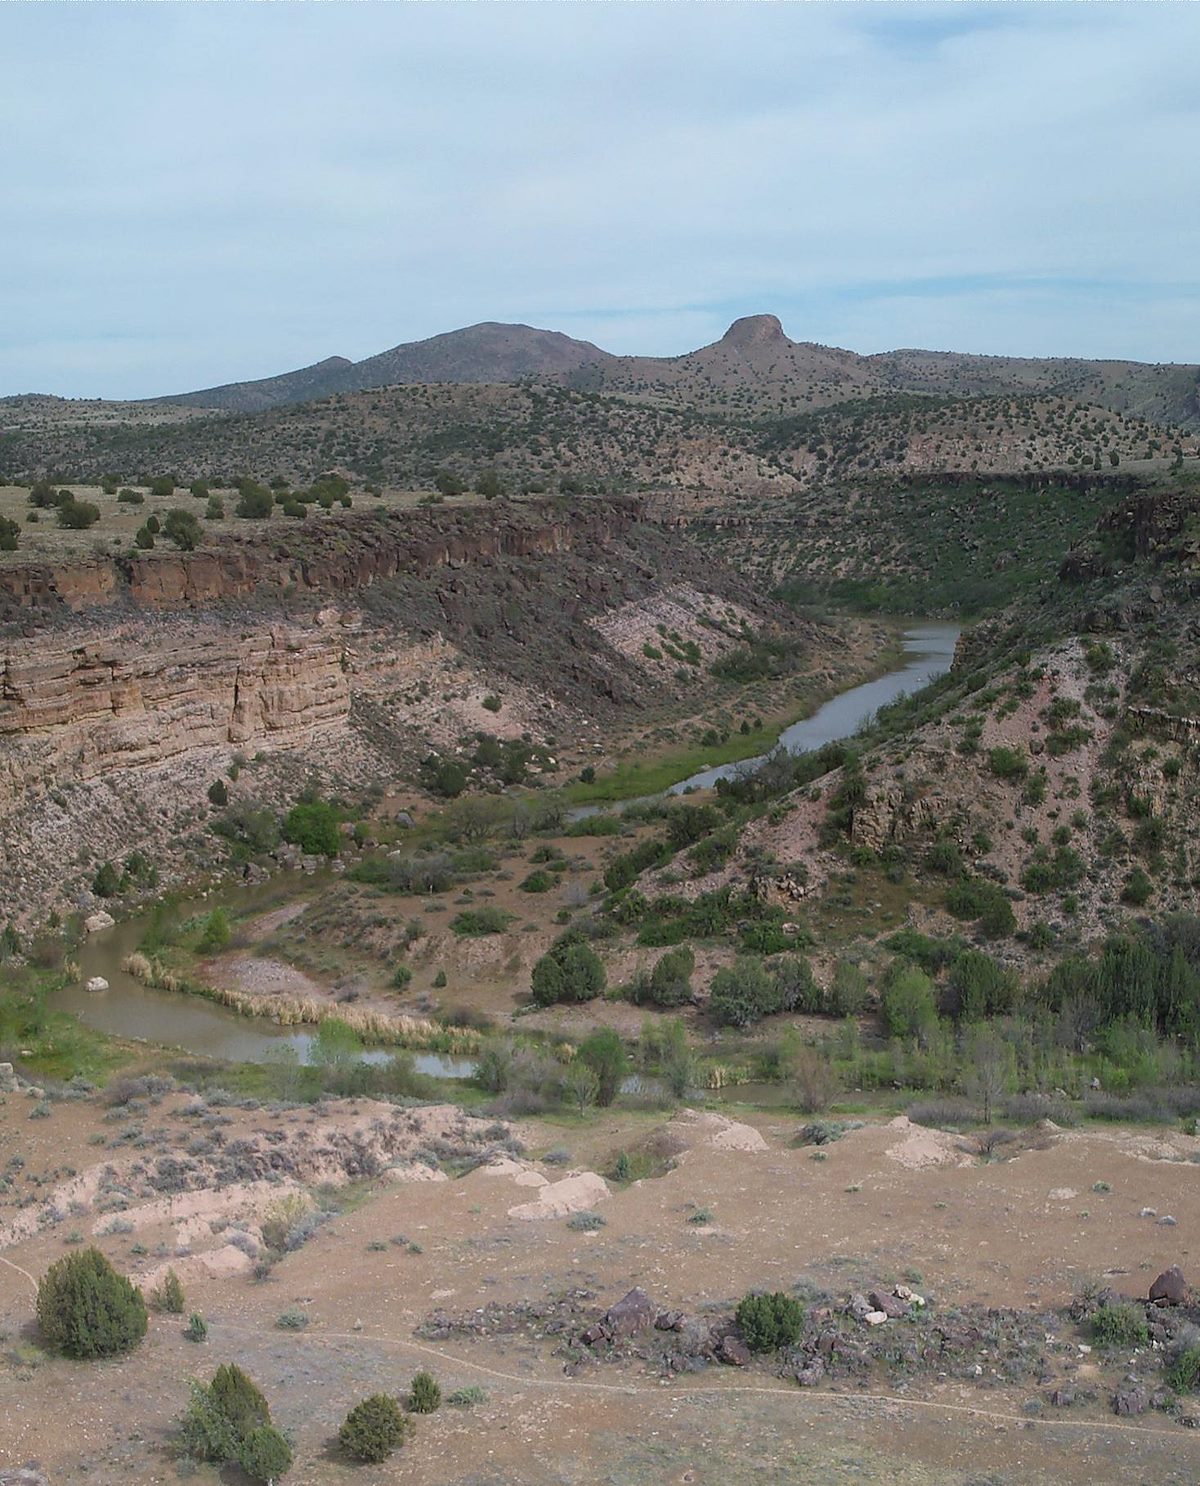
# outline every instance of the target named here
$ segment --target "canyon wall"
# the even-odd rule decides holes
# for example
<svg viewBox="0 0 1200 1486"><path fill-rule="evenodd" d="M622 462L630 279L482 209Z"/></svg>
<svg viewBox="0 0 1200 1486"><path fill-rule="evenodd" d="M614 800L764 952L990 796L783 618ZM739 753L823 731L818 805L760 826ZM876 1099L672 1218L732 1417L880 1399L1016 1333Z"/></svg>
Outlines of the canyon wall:
<svg viewBox="0 0 1200 1486"><path fill-rule="evenodd" d="M185 617L167 625L112 625L93 632L75 628L9 642L0 655L0 815L39 788L86 781L113 771L160 763L200 749L270 745L295 746L346 720L350 702L340 624L327 617L310 625L266 626L247 630Z"/></svg>
<svg viewBox="0 0 1200 1486"><path fill-rule="evenodd" d="M615 498L580 501L498 502L485 507L439 507L416 510L381 510L256 529L249 521L246 536L221 538L201 550L186 552L170 550L51 563L10 562L0 567L0 619L12 621L31 616L80 611L123 600L140 607L195 605L305 591L336 596L403 573L424 573L483 560L536 557L569 550L576 544L609 540L624 533L644 515L640 500Z"/></svg>

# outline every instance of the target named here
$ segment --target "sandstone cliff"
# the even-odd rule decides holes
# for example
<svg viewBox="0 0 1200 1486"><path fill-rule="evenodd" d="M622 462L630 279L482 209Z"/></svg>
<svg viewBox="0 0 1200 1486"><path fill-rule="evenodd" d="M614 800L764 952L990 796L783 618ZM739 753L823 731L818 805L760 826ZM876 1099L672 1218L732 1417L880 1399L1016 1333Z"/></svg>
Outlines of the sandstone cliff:
<svg viewBox="0 0 1200 1486"><path fill-rule="evenodd" d="M742 579L718 568L669 530L641 521L638 502L596 500L569 507L558 501L346 517L187 553L164 552L38 567L13 563L0 569L0 602L7 608L8 639L0 639L0 826L3 832L0 916L74 902L99 862L142 848L172 877L190 876L213 858L207 788L238 759L245 766L235 792L279 807L309 778L349 795L404 784L431 746L452 751L476 731L600 744L637 712L675 700L682 715L705 706L706 669L682 677L612 643L601 620L677 587L697 614L737 613L745 624L780 623L815 639L818 631L755 597ZM505 697L500 714L484 703L497 689ZM713 630L698 630L713 655Z"/></svg>

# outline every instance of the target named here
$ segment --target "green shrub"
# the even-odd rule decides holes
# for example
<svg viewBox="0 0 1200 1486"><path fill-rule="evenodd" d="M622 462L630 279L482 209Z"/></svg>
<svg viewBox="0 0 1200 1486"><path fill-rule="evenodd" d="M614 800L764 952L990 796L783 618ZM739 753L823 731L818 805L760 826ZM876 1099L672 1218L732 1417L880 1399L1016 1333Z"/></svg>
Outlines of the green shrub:
<svg viewBox="0 0 1200 1486"><path fill-rule="evenodd" d="M163 534L182 551L193 551L203 538L203 531L197 517L187 509L178 508L170 510L163 523Z"/></svg>
<svg viewBox="0 0 1200 1486"><path fill-rule="evenodd" d="M249 1432L240 1444L236 1459L241 1468L252 1480L265 1483L269 1486L289 1471L293 1462L292 1450L286 1439L274 1426L267 1424L258 1426Z"/></svg>
<svg viewBox="0 0 1200 1486"><path fill-rule="evenodd" d="M987 938L1004 938L1015 930L1016 920L1009 900L998 885L979 878L967 878L953 884L946 894L946 906L949 912L960 919L977 921L980 932Z"/></svg>
<svg viewBox="0 0 1200 1486"><path fill-rule="evenodd" d="M222 908L218 907L213 909L206 919L203 931L197 945L198 952L202 954L214 954L226 948L230 942L231 932L227 914Z"/></svg>
<svg viewBox="0 0 1200 1486"><path fill-rule="evenodd" d="M641 976L634 985L631 999L637 1004L647 1003L658 1006L675 1006L690 1001L692 992L691 979L695 966L695 957L690 947L682 945L667 951L657 962L648 976Z"/></svg>
<svg viewBox="0 0 1200 1486"><path fill-rule="evenodd" d="M359 1460L370 1463L380 1463L402 1446L412 1426L410 1421L394 1398L387 1394L377 1393L363 1399L349 1411L339 1430L339 1442L346 1451Z"/></svg>
<svg viewBox="0 0 1200 1486"><path fill-rule="evenodd" d="M239 1442L235 1439L232 1427L210 1385L191 1379L188 1384L191 1395L186 1410L179 1421L177 1434L180 1453L191 1460L213 1463L223 1463L235 1460Z"/></svg>
<svg viewBox="0 0 1200 1486"><path fill-rule="evenodd" d="M419 1414L430 1414L436 1411L441 1403L441 1387L429 1372L422 1370L415 1374L412 1380L409 1398L409 1407L411 1412Z"/></svg>
<svg viewBox="0 0 1200 1486"><path fill-rule="evenodd" d="M536 870L527 876L519 885L520 890L528 893L541 894L553 887L555 881L547 872L540 870Z"/></svg>
<svg viewBox="0 0 1200 1486"><path fill-rule="evenodd" d="M1169 1364L1166 1374L1167 1383L1173 1391L1180 1394L1195 1392L1200 1386L1200 1345L1195 1345L1185 1349Z"/></svg>
<svg viewBox="0 0 1200 1486"><path fill-rule="evenodd" d="M787 1012L816 1013L822 1009L823 997L807 960L797 955L783 955L773 963L771 973L776 992L780 1011Z"/></svg>
<svg viewBox="0 0 1200 1486"><path fill-rule="evenodd" d="M536 1004L543 1006L564 1002L584 1002L599 996L605 988L606 977L603 965L591 946L568 930L534 966L531 981L532 996Z"/></svg>
<svg viewBox="0 0 1200 1486"><path fill-rule="evenodd" d="M628 1058L619 1035L611 1028L600 1028L589 1034L579 1046L576 1055L578 1060L594 1072L598 1082L596 1101L601 1106L611 1105L628 1070Z"/></svg>
<svg viewBox="0 0 1200 1486"><path fill-rule="evenodd" d="M20 537L20 527L17 522L5 517L0 517L0 551L17 551Z"/></svg>
<svg viewBox="0 0 1200 1486"><path fill-rule="evenodd" d="M503 910L489 905L475 909L465 910L455 915L449 925L454 934L465 937L480 937L505 932L512 916Z"/></svg>
<svg viewBox="0 0 1200 1486"><path fill-rule="evenodd" d="M99 521L101 513L99 509L94 503L70 498L58 504L57 517L59 525L65 529L80 530L87 529Z"/></svg>
<svg viewBox="0 0 1200 1486"><path fill-rule="evenodd" d="M331 858L337 855L340 842L337 815L332 805L325 801L316 800L295 805L284 820L283 833L285 840L299 846L306 855L324 855Z"/></svg>
<svg viewBox="0 0 1200 1486"><path fill-rule="evenodd" d="M1006 779L1017 780L1024 779L1029 772L1029 760L1019 747L1005 747L1001 745L988 752L988 766L998 779Z"/></svg>
<svg viewBox="0 0 1200 1486"><path fill-rule="evenodd" d="M759 959L742 956L731 965L718 970L712 980L709 1001L709 1012L718 1024L744 1028L779 1010L779 992L775 982Z"/></svg>
<svg viewBox="0 0 1200 1486"><path fill-rule="evenodd" d="M214 1402L229 1425L235 1439L238 1443L256 1428L270 1423L270 1411L265 1396L244 1371L235 1364L222 1364L217 1370L209 1387Z"/></svg>
<svg viewBox="0 0 1200 1486"><path fill-rule="evenodd" d="M446 1402L450 1407L467 1408L483 1404L487 1401L487 1394L482 1388L474 1385L470 1385L455 1390L447 1396Z"/></svg>
<svg viewBox="0 0 1200 1486"><path fill-rule="evenodd" d="M1137 866L1131 872L1124 883L1121 894L1122 901L1132 906L1140 907L1145 905L1153 894L1153 881L1141 866Z"/></svg>
<svg viewBox="0 0 1200 1486"><path fill-rule="evenodd" d="M922 1036L936 1024L937 1018L932 982L924 972L913 966L900 968L890 976L881 998L881 1010L889 1036L905 1039Z"/></svg>
<svg viewBox="0 0 1200 1486"><path fill-rule="evenodd" d="M189 1318L189 1322L184 1332L185 1339L197 1343L204 1343L208 1337L208 1327L202 1315L195 1311Z"/></svg>
<svg viewBox="0 0 1200 1486"><path fill-rule="evenodd" d="M150 1302L156 1310L171 1314L182 1314L185 1306L185 1294L180 1280L173 1268L169 1268L160 1283L152 1293Z"/></svg>
<svg viewBox="0 0 1200 1486"><path fill-rule="evenodd" d="M265 519L270 517L274 504L274 499L270 490L252 481L244 481L239 484L240 496L234 512L237 516L244 519Z"/></svg>
<svg viewBox="0 0 1200 1486"><path fill-rule="evenodd" d="M867 977L859 967L848 961L840 960L835 966L833 977L826 1001L826 1009L832 1016L841 1017L857 1015L865 1006L868 990Z"/></svg>
<svg viewBox="0 0 1200 1486"><path fill-rule="evenodd" d="M775 1292L770 1294L752 1294L743 1298L736 1309L736 1322L741 1335L752 1352L762 1353L769 1352L794 1344L801 1334L804 1322L804 1308L796 1298L783 1292Z"/></svg>
<svg viewBox="0 0 1200 1486"><path fill-rule="evenodd" d="M1103 1348L1114 1349L1147 1346L1149 1341L1148 1327L1143 1309L1133 1303L1123 1302L1101 1306L1092 1317L1092 1332L1095 1343Z"/></svg>
<svg viewBox="0 0 1200 1486"><path fill-rule="evenodd" d="M36 1308L38 1326L44 1338L69 1356L82 1359L111 1356L131 1350L145 1336L148 1322L146 1307L140 1291L124 1276L119 1274L99 1250L91 1248L67 1256L52 1264L38 1285Z"/></svg>
<svg viewBox="0 0 1200 1486"><path fill-rule="evenodd" d="M99 897L112 897L117 895L121 890L119 873L111 862L104 862L97 871L92 881L92 892Z"/></svg>

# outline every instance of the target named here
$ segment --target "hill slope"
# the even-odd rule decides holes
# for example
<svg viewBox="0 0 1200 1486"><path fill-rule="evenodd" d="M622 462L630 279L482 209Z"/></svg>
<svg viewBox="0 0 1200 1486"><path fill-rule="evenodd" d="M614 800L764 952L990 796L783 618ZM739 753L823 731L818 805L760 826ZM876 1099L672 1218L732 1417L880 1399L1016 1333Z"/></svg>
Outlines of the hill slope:
<svg viewBox="0 0 1200 1486"><path fill-rule="evenodd" d="M486 322L393 348L356 363L335 356L296 372L151 400L167 406L248 412L377 387L423 383L506 383L533 377L571 388L757 417L792 415L862 398L897 393L935 394L949 397L1059 394L1167 424L1200 425L1200 367L1066 358L1022 358L911 350L868 355L789 338L775 315L763 314L738 319L718 341L678 357L614 356L589 342L529 326Z"/></svg>

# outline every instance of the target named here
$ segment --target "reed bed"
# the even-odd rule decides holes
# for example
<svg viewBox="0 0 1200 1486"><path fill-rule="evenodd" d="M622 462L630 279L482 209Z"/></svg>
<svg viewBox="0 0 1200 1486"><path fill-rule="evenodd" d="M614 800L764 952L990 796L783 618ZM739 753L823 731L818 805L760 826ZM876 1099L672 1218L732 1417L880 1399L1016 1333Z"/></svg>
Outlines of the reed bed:
<svg viewBox="0 0 1200 1486"><path fill-rule="evenodd" d="M184 979L141 952L133 952L122 961L122 970L151 988L199 995L248 1017L261 1017L282 1026L316 1025L326 1020L336 1020L350 1028L367 1043L403 1046L410 1049L455 1054L471 1054L478 1051L482 1034L472 1028L445 1025L403 1013L387 1013L313 999L258 995L230 988L198 984Z"/></svg>

